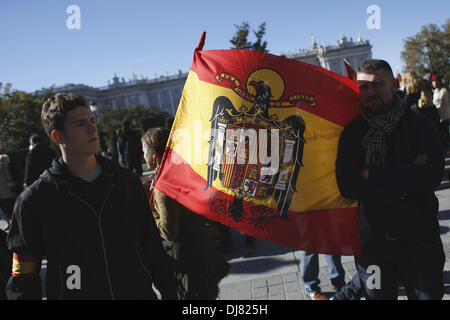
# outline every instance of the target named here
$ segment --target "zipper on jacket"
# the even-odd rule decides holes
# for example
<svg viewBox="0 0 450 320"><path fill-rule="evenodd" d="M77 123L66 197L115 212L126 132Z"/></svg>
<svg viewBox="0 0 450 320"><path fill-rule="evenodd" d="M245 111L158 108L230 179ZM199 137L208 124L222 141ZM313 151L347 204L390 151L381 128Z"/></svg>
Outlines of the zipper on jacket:
<svg viewBox="0 0 450 320"><path fill-rule="evenodd" d="M146 273L149 278L150 282L150 284L153 284L153 279L150 272L149 272L142 259L139 249L138 243L136 242L135 244L138 257L142 267Z"/></svg>
<svg viewBox="0 0 450 320"><path fill-rule="evenodd" d="M97 218L98 223L99 227L104 258L107 278L109 286L110 293L113 300L115 299L114 296L109 268L108 262L106 254L106 250L103 232L101 224L101 216L105 205L107 201L115 186L116 185L112 185L101 207L99 215L97 216L95 209L93 209L91 205L85 201L69 191L69 195L70 195L84 204L92 211Z"/></svg>

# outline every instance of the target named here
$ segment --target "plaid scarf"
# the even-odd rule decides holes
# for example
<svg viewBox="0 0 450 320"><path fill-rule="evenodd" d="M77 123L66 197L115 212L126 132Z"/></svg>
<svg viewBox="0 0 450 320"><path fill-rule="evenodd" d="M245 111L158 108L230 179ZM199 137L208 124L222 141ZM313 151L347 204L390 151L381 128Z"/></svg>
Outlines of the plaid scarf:
<svg viewBox="0 0 450 320"><path fill-rule="evenodd" d="M362 106L360 108L360 114L368 123L370 127L363 140L363 146L365 150L366 165L370 167L377 166L384 166L386 161L386 156L388 147L387 144L387 138L394 130L399 120L405 113L407 108L404 100L402 101L396 93L394 96L394 105L391 111L381 114L374 113Z"/></svg>

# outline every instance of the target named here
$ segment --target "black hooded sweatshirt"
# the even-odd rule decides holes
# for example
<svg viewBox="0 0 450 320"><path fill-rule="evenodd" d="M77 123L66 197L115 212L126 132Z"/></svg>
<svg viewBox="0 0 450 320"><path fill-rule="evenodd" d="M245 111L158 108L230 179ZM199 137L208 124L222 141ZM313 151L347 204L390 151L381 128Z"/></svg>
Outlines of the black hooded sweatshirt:
<svg viewBox="0 0 450 320"><path fill-rule="evenodd" d="M160 238L143 189L138 178L109 160L98 156L97 160L103 169L101 175L91 183L87 182L72 175L64 164L62 158L54 160L51 168L45 171L40 178L22 193L16 202L8 242L9 249L19 255L47 257L46 285L47 299L157 299L152 287L153 281L164 299L176 299L175 280L173 276L173 267L163 249ZM39 276L18 275L10 277L7 287L8 299L42 299ZM81 276L79 289L70 285L73 266L77 266Z"/></svg>

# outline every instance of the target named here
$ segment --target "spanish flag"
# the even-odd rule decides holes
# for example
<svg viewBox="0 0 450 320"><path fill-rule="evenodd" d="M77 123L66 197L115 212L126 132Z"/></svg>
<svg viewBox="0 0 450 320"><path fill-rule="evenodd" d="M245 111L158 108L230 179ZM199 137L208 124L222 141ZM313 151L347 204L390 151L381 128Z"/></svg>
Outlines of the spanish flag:
<svg viewBox="0 0 450 320"><path fill-rule="evenodd" d="M291 59L251 50L202 50L206 36L204 32L195 54L155 184L156 188L194 212L250 235L271 241L285 246L310 252L341 255L359 255L360 249L357 202L342 198L338 188L335 175L335 164L339 138L344 126L358 115L359 103L356 83L330 71Z"/></svg>
<svg viewBox="0 0 450 320"><path fill-rule="evenodd" d="M353 68L352 68L350 63L345 59L344 58L344 63L347 76L347 78L348 78L356 82L357 78L357 75Z"/></svg>

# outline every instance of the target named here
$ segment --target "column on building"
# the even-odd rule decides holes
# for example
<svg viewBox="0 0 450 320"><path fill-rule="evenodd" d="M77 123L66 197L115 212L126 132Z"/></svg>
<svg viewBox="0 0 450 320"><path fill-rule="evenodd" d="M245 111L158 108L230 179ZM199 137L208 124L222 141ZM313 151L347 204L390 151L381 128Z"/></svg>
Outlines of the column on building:
<svg viewBox="0 0 450 320"><path fill-rule="evenodd" d="M171 109L171 115L175 115L176 111L175 112L174 101L172 94L172 91L174 90L169 89L168 91L170 103Z"/></svg>
<svg viewBox="0 0 450 320"><path fill-rule="evenodd" d="M159 106L158 106L162 111L163 109L163 107L161 95L161 91L159 89L156 93Z"/></svg>
<svg viewBox="0 0 450 320"><path fill-rule="evenodd" d="M143 105L145 108L149 109L150 107L150 102L147 95L144 93L140 94L139 95L139 103Z"/></svg>

